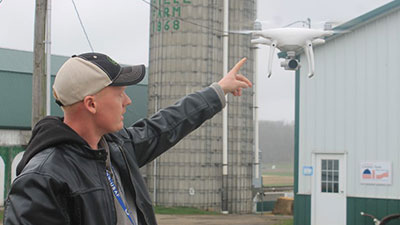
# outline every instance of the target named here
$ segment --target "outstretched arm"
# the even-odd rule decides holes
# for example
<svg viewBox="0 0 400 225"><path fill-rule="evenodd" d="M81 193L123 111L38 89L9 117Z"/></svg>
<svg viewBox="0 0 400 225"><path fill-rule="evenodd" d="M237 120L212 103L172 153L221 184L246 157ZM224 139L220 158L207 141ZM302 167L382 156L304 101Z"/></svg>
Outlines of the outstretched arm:
<svg viewBox="0 0 400 225"><path fill-rule="evenodd" d="M132 140L135 149L134 153L138 162L139 166L143 166L173 146L184 137L197 128L205 121L211 118L222 109L224 102L221 102L221 98L217 91L213 87L208 87L202 90L184 97L172 106L165 108L154 114L151 118L138 121L131 127L127 128L127 132L131 133ZM247 60L244 58L235 65L218 83L224 94L231 93L236 96L242 96L242 88L247 88L252 86L251 82L245 77L237 72L245 62Z"/></svg>

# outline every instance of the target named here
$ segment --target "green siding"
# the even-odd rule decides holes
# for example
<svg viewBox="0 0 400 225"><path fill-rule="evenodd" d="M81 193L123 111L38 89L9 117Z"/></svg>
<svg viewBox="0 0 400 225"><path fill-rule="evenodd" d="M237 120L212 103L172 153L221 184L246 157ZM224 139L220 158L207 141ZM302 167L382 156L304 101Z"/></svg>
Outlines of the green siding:
<svg viewBox="0 0 400 225"><path fill-rule="evenodd" d="M30 127L31 115L32 90L31 79L31 74L18 73L14 72L0 71L0 95L3 96L0 100L0 127L15 127L24 128Z"/></svg>
<svg viewBox="0 0 400 225"><path fill-rule="evenodd" d="M311 223L311 196L309 195L297 195L296 193L294 203L294 225L310 225Z"/></svg>
<svg viewBox="0 0 400 225"><path fill-rule="evenodd" d="M0 98L0 105L5 107L0 107L0 129L5 128L30 129L31 118L32 90L31 81L32 83L32 78L31 74L25 74L21 73L0 71L0 96L11 96L7 98ZM125 125L130 125L139 119L147 116L147 104L148 100L147 85L140 85L131 86L127 87L126 92L132 100L132 104L128 108L124 121ZM60 116L64 115L61 109L56 103L52 95L51 100L51 115ZM52 83L54 80L53 76Z"/></svg>
<svg viewBox="0 0 400 225"><path fill-rule="evenodd" d="M256 211L259 212L273 211L276 201L264 201L262 202L257 202L256 207Z"/></svg>
<svg viewBox="0 0 400 225"><path fill-rule="evenodd" d="M295 73L295 127L294 158L294 191L295 195L294 204L294 225L310 225L311 207L310 208L311 201L311 197L306 195L298 195L298 187L299 181L298 183L299 176L298 178L299 168L299 111L300 101L299 103L300 97L300 73L298 69Z"/></svg>
<svg viewBox="0 0 400 225"><path fill-rule="evenodd" d="M379 219L391 214L400 213L400 200L386 199L357 198L353 197L347 197L347 225L375 225L369 217L361 216L359 212L364 212L375 216ZM295 195L294 208L294 225L311 225L311 195ZM398 219L385 224L388 225L396 225L400 224L400 219Z"/></svg>
<svg viewBox="0 0 400 225"><path fill-rule="evenodd" d="M360 212L364 212L373 215L379 219L380 219L388 215L396 213L400 213L400 200L384 199L359 198L352 197L347 197L347 225L375 225L370 218L360 215ZM400 219L386 223L386 225L396 225L400 224Z"/></svg>
<svg viewBox="0 0 400 225"><path fill-rule="evenodd" d="M294 141L294 177L294 193L297 194L298 190L299 179L298 175L299 171L299 117L300 97L300 72L298 69L295 73L295 123L295 127L294 136L295 134Z"/></svg>
<svg viewBox="0 0 400 225"><path fill-rule="evenodd" d="M31 121L32 93L32 73L26 73L7 71L0 71L0 96L10 96L7 98L0 98L0 105L5 106L0 108L0 128L21 129L30 129ZM51 115L59 116L63 115L61 108L56 104L53 96L51 96ZM54 80L54 75L52 78L52 83Z"/></svg>
<svg viewBox="0 0 400 225"><path fill-rule="evenodd" d="M139 84L140 85L131 86L127 87L126 90L127 95L131 98L132 102L127 108L126 114L124 116L124 124L125 126L129 126L138 120L147 117L148 98L148 94L147 85L143 85Z"/></svg>
<svg viewBox="0 0 400 225"><path fill-rule="evenodd" d="M3 160L5 165L5 169L4 184L5 184L4 193L0 193L4 195L4 199L5 199L11 184L11 168L12 162L14 158L16 155L24 150L21 146L3 147L0 146L0 156Z"/></svg>

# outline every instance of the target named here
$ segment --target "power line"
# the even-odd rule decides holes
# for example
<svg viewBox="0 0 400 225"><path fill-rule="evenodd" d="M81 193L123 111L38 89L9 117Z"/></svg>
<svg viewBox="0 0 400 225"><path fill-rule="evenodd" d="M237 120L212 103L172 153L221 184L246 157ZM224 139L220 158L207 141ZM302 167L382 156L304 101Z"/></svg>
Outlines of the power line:
<svg viewBox="0 0 400 225"><path fill-rule="evenodd" d="M237 32L224 31L219 29L217 29L211 28L207 26L202 25L182 18L177 18L180 20L187 23L203 28L208 29L206 30L217 32L223 35L224 34L228 33L233 34L241 34ZM74 0L71 0L73 4L75 11L79 20L81 26L86 38L92 52L94 52L94 50L91 43L85 28L79 13L75 3ZM159 7L156 5L148 1L144 0L141 0L144 2L157 10L159 10ZM0 4L2 1L4 0L0 0Z"/></svg>
<svg viewBox="0 0 400 225"><path fill-rule="evenodd" d="M78 17L79 21L85 35L87 40L92 52L94 52L94 50L92 46L86 31L82 21L80 17L79 13L75 4L74 0L71 0L74 6L74 8Z"/></svg>

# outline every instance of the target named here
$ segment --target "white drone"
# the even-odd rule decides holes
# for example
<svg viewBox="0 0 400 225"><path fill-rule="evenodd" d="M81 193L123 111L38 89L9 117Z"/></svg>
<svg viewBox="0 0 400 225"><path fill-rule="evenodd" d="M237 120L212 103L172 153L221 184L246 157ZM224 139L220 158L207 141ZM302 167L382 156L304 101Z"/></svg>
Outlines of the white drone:
<svg viewBox="0 0 400 225"><path fill-rule="evenodd" d="M268 77L270 77L272 73L272 67L273 55L275 51L275 48L287 53L285 61L281 62L281 66L288 70L296 70L300 68L300 64L296 57L303 49L307 56L309 72L308 77L312 77L314 74L314 60L313 45L316 45L325 43L324 37L334 34L334 31L328 30L323 30L304 28L286 28L281 28L269 29L257 31L250 31L253 35L260 38L251 40L251 44L262 44L271 46L269 51L268 70Z"/></svg>

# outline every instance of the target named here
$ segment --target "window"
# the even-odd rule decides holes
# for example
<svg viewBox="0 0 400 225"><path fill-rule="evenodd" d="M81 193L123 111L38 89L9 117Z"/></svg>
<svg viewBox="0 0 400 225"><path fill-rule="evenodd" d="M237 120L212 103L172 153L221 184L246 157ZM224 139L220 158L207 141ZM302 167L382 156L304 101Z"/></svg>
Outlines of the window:
<svg viewBox="0 0 400 225"><path fill-rule="evenodd" d="M326 193L337 193L340 191L338 190L339 184L339 160L334 160L324 159L322 160L321 161L321 169L322 167L321 174L321 192Z"/></svg>

